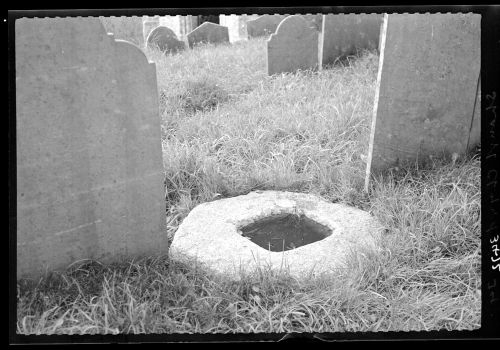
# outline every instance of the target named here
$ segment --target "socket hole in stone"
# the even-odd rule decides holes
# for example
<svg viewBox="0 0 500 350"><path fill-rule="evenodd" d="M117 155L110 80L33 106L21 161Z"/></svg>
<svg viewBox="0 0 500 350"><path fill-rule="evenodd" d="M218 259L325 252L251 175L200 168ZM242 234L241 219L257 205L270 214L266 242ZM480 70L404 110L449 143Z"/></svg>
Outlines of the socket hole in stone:
<svg viewBox="0 0 500 350"><path fill-rule="evenodd" d="M242 236L263 248L276 252L286 251L319 241L331 235L332 230L326 226L322 225L302 214L298 215L294 214L280 214L260 219L241 228Z"/></svg>

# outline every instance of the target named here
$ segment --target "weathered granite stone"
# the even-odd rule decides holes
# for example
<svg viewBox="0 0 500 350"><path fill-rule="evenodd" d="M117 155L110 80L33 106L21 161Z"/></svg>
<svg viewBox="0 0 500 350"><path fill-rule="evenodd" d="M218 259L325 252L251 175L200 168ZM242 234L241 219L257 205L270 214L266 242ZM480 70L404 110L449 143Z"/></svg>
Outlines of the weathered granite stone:
<svg viewBox="0 0 500 350"><path fill-rule="evenodd" d="M285 15L267 15L267 14L254 19L247 22L247 29L248 37L251 38L268 35L274 33L278 26L285 17L288 17Z"/></svg>
<svg viewBox="0 0 500 350"><path fill-rule="evenodd" d="M159 50L166 53L175 53L181 51L185 49L185 42L178 40L174 32L170 29L164 26L159 26L152 30L149 35L147 39L147 45L149 48L158 47Z"/></svg>
<svg viewBox="0 0 500 350"><path fill-rule="evenodd" d="M269 75L277 74L285 72L294 72L298 70L316 69L318 65L318 32L311 28L301 15L294 15L285 18L279 25L275 34L271 35L267 42L267 67Z"/></svg>
<svg viewBox="0 0 500 350"><path fill-rule="evenodd" d="M340 204L329 203L314 195L299 193L271 191L263 191L241 196L204 203L194 208L184 220L175 234L169 253L172 259L179 261L197 260L200 265L209 271L224 275L231 279L238 280L242 273L251 273L260 267L275 270L286 269L293 277L300 278L312 277L337 271L346 267L346 256L352 251L356 252L359 248L377 249L382 227L377 221L366 212ZM333 233L322 240L283 252L272 252L259 246L241 235L241 228L260 219L283 213L303 214L309 218L331 229Z"/></svg>
<svg viewBox="0 0 500 350"><path fill-rule="evenodd" d="M205 22L196 28L191 32L187 36L189 47L192 48L196 45L202 43L211 43L215 44L220 43L229 43L229 37L228 28L220 25L209 22Z"/></svg>
<svg viewBox="0 0 500 350"><path fill-rule="evenodd" d="M451 154L461 154L480 140L480 110L477 104L474 111L474 102L478 93L478 84L480 76L480 14L396 14L385 16L381 42L381 51L368 158L365 185L367 190L371 173L397 166L406 161L425 160L428 155Z"/></svg>
<svg viewBox="0 0 500 350"><path fill-rule="evenodd" d="M60 269L79 259L96 259L105 262L124 257L165 253L168 245L165 229L164 170L163 171L157 84L155 67L138 47L125 41L115 41L105 30L98 18L61 18L31 19L23 18L15 21L17 185L17 277L32 276L49 269Z"/></svg>
<svg viewBox="0 0 500 350"><path fill-rule="evenodd" d="M334 63L336 59L355 54L358 50L367 49L376 49L379 45L380 28L382 21L383 15L375 14L331 14L323 16L323 23L321 51L320 54L323 66Z"/></svg>

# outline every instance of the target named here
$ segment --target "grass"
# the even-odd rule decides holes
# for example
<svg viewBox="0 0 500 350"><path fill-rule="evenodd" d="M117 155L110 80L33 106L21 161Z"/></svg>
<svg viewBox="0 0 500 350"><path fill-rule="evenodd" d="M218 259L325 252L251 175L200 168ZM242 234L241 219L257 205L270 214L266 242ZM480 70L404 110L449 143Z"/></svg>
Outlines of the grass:
<svg viewBox="0 0 500 350"><path fill-rule="evenodd" d="M38 281L18 281L17 332L23 334L162 333L295 332L462 330L480 328L480 159L476 151L453 161L437 158L425 165L390 171L372 182L369 195L362 191L378 60L376 53L367 52L319 72L307 71L268 77L265 71L265 40L259 39L233 45L203 46L170 57L148 51L148 56L156 62L161 103L163 156L166 174L167 233L171 239L180 223L196 204L219 198L241 195L256 189L277 189L318 194L333 202L341 202L366 210L379 219L386 229L380 254L365 252L350 257L347 272L325 278L297 282L286 273L279 275L263 270L236 283L203 272L195 264L177 264L164 256L104 265L94 261L82 262L61 273L49 273Z"/></svg>

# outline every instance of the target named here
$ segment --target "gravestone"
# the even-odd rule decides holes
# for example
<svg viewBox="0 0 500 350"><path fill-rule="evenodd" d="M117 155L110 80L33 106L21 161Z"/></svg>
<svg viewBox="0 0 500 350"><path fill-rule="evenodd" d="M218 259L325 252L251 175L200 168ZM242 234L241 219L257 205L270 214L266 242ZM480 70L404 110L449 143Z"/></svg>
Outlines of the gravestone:
<svg viewBox="0 0 500 350"><path fill-rule="evenodd" d="M311 28L304 18L299 15L294 15L285 18L279 25L275 34L271 35L267 42L267 69L269 75L277 74L285 72L294 72L297 70L316 69L318 65L318 32Z"/></svg>
<svg viewBox="0 0 500 350"><path fill-rule="evenodd" d="M320 46L322 66L334 63L336 59L355 54L360 50L366 49L370 50L377 49L379 45L380 28L382 21L383 15L375 14L331 14L323 16L322 44Z"/></svg>
<svg viewBox="0 0 500 350"><path fill-rule="evenodd" d="M193 48L195 45L203 43L211 43L215 44L229 42L229 37L228 28L220 25L209 22L205 22L199 26L192 31L187 35L188 43L190 48Z"/></svg>
<svg viewBox="0 0 500 350"><path fill-rule="evenodd" d="M175 53L181 51L185 49L185 42L178 40L174 32L170 29L164 26L159 26L152 30L149 35L147 39L147 44L148 48L158 47L159 50L166 53Z"/></svg>
<svg viewBox="0 0 500 350"><path fill-rule="evenodd" d="M156 69L139 48L125 41L115 41L112 35L108 35L98 18L23 18L15 21L17 189L17 278L37 275L47 269L60 269L79 259L96 259L105 263L120 258L165 253L168 249L165 229L164 173L162 155Z"/></svg>
<svg viewBox="0 0 500 350"><path fill-rule="evenodd" d="M142 22L142 18L137 16L131 17L99 17L105 28L107 33L112 33L116 39L125 40L131 42L140 47L143 47L144 43Z"/></svg>
<svg viewBox="0 0 500 350"><path fill-rule="evenodd" d="M380 59L368 157L365 185L367 190L371 173L399 165L406 161L425 160L429 155L450 154L461 154L480 140L479 98L474 109L475 100L479 93L480 57L481 39L479 14L395 14L385 16L382 30Z"/></svg>
<svg viewBox="0 0 500 350"><path fill-rule="evenodd" d="M249 38L253 38L261 36L269 35L275 32L278 26L285 17L288 17L285 15L267 15L267 14L254 19L247 22L247 32Z"/></svg>

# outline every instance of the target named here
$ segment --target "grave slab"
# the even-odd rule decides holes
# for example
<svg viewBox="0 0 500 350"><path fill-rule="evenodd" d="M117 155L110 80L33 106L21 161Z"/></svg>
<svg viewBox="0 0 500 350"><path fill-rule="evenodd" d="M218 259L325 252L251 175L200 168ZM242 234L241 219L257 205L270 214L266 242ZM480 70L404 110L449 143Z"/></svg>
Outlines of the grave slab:
<svg viewBox="0 0 500 350"><path fill-rule="evenodd" d="M228 28L214 23L209 22L205 22L199 26L189 33L187 36L189 47L192 48L197 44L206 43L218 44L219 43L229 43L229 35Z"/></svg>
<svg viewBox="0 0 500 350"><path fill-rule="evenodd" d="M152 30L148 36L147 40L147 44L149 48L158 47L159 50L165 53L169 53L171 54L176 53L185 49L185 42L178 40L173 30L167 27L163 26L159 26Z"/></svg>
<svg viewBox="0 0 500 350"><path fill-rule="evenodd" d="M17 213L17 278L35 276L48 270L64 268L69 264L82 259L96 259L102 262L137 256L165 253L168 249L165 228L164 170L163 171L157 85L155 64L149 63L143 52L133 44L118 40L107 34L98 18L58 18L32 19L22 18L15 22L16 78Z"/></svg>
<svg viewBox="0 0 500 350"><path fill-rule="evenodd" d="M333 63L339 58L356 54L356 51L366 49L371 50L376 49L379 45L380 28L382 21L383 15L375 14L329 14L323 16L323 22L321 50L320 56L322 61L322 66L328 65Z"/></svg>
<svg viewBox="0 0 500 350"><path fill-rule="evenodd" d="M365 187L367 191L371 174L409 162L425 161L429 156L451 154L461 154L480 141L480 99L476 99L480 92L480 51L481 43L480 24L481 16L476 14L395 14L385 16L382 32L379 67L366 173Z"/></svg>
<svg viewBox="0 0 500 350"><path fill-rule="evenodd" d="M277 74L285 72L294 72L298 70L316 69L318 65L318 32L311 28L308 22L301 15L294 15L285 18L278 27L275 34L271 35L267 42L267 67L269 75Z"/></svg>

